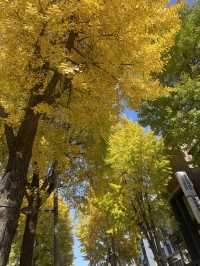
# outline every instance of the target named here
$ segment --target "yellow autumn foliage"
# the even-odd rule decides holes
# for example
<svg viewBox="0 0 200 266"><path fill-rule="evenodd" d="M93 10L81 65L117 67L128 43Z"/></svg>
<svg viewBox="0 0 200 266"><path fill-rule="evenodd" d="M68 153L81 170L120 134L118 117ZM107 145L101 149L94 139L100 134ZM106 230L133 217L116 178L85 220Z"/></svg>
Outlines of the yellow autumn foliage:
<svg viewBox="0 0 200 266"><path fill-rule="evenodd" d="M162 53L169 49L173 43L174 35L179 28L178 5L167 7L167 0L153 0L149 1L141 0L137 1L115 0L104 1L100 0L90 1L83 0L57 1L43 0L39 1L33 0L0 0L0 28L1 36L0 67L0 102L9 114L9 122L17 124L21 117L26 106L30 93L42 94L53 72L57 70L60 74L71 78L74 85L74 90L82 88L87 91L94 90L94 94L98 97L100 90L102 97L107 97L113 93L117 96L117 86L125 97L135 104L140 99L154 96L160 91L161 87L158 80L154 80L153 76L161 71L165 63L162 58Z"/></svg>
<svg viewBox="0 0 200 266"><path fill-rule="evenodd" d="M33 152L33 160L37 160L40 164L40 171L42 175L46 170L48 164L56 158L60 160L61 168L67 167L67 159L64 154L69 148L70 139L75 137L91 144L90 153L90 158L95 157L94 146L98 147L102 139L108 135L111 124L116 120L116 116L121 110L121 106L124 100L132 106L136 106L142 98L156 97L162 89L158 81L154 77L161 72L165 62L161 55L172 46L175 34L179 28L179 18L178 13L180 5L167 6L167 0L136 1L116 0L103 1L75 0L66 1L34 0L0 0L0 30L1 34L0 45L0 103L4 113L3 117L0 122L12 126L16 134L23 120L25 114L29 108L40 114L40 121ZM54 75L58 75L58 81L53 89L54 93L50 96L47 91L50 81ZM71 85L70 89L65 85L66 78ZM29 100L32 95L36 101L30 104Z"/></svg>

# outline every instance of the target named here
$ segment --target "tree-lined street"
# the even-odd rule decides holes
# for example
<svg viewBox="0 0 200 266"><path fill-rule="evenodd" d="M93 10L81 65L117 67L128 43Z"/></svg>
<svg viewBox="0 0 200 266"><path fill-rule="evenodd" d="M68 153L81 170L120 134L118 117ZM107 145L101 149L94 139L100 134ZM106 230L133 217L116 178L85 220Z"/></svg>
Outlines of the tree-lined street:
<svg viewBox="0 0 200 266"><path fill-rule="evenodd" d="M200 203L199 158L199 115L200 111L199 68L200 1L190 5L181 1L174 3L164 0L58 0L0 0L0 204L0 266L76 266L73 251L74 239L78 238L84 259L92 266L108 265L112 266L141 265L152 266L148 254L158 266L193 265L200 265L200 247L198 236L199 226L198 219ZM188 199L181 182L177 177L177 171L182 173L195 195ZM139 121L133 121L125 116L125 109L137 115ZM190 227L193 231L188 234Z"/></svg>

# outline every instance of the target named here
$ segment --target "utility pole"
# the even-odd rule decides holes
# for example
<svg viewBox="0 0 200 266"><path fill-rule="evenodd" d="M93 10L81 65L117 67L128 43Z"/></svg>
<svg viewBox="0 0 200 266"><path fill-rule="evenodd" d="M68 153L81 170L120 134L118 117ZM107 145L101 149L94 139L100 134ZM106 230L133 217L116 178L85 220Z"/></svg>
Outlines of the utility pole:
<svg viewBox="0 0 200 266"><path fill-rule="evenodd" d="M57 175L55 175L54 180L54 203L53 220L54 224L53 225L53 266L59 266L59 247L58 230L58 179Z"/></svg>

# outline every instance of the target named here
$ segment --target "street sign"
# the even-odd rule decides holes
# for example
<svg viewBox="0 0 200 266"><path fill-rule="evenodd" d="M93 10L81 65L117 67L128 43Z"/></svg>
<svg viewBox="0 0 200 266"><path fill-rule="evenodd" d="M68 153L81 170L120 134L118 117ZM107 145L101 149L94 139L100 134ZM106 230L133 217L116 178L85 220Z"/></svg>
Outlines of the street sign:
<svg viewBox="0 0 200 266"><path fill-rule="evenodd" d="M186 172L176 172L176 176L182 190L186 199L193 214L199 225L200 223L200 200L195 190L192 182L189 178Z"/></svg>

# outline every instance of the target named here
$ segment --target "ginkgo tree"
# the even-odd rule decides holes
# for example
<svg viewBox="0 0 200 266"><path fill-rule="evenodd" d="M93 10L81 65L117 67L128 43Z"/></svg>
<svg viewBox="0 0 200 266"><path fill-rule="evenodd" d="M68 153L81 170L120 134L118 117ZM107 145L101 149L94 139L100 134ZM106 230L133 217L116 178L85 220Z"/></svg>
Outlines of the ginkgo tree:
<svg viewBox="0 0 200 266"><path fill-rule="evenodd" d="M64 148L57 144L60 149L55 149L54 144L58 142L53 139L45 138L45 144L40 147L36 147L38 143L38 139L37 137L34 145L35 149L39 155L39 159L33 155L34 162L35 162L28 176L28 183L26 187L26 191L25 196L27 204L22 209L22 211L26 216L23 238L20 257L20 266L31 266L33 263L34 245L37 233L38 217L43 204L48 200L56 186L62 190L62 194L74 205L77 205L80 201L82 196L77 194L78 190L81 189L82 193L87 186L86 180L89 179L89 175L93 172L95 167L94 164L98 163L99 167L102 161L98 158L102 152L98 144L95 142L88 140L86 148L85 143L87 136L80 136L77 140L73 134L73 139L74 143L66 145ZM95 148L91 155L90 146L95 144ZM48 169L46 175L42 176L42 175L45 169ZM49 159L56 160L50 165ZM95 151L95 156L92 161L91 157ZM57 160L54 158L58 151ZM96 135L96 141L100 140ZM37 148L41 151L38 153ZM64 136L61 133L60 136Z"/></svg>
<svg viewBox="0 0 200 266"><path fill-rule="evenodd" d="M113 266L122 265L133 265L139 256L139 228L132 218L131 222L128 215L126 214L124 205L122 204L121 197L117 198L119 194L114 192L111 187L107 186L107 189L101 191L101 193L95 193L94 191L90 191L90 196L87 202L87 207L85 211L80 214L80 222L77 234L81 243L81 249L84 255L85 259L89 261L91 266L100 265L109 265Z"/></svg>
<svg viewBox="0 0 200 266"><path fill-rule="evenodd" d="M0 0L0 7L0 43L1 47L0 56L0 100L1 134L5 136L7 149L7 160L4 173L1 178L0 193L0 266L6 266L11 244L16 228L27 179L27 175L33 152L33 145L40 122L47 119L49 114L54 113L63 118L66 126L70 117L74 119L77 113L77 122L83 121L81 111L90 108L90 94L96 100L92 102L93 114L90 121L98 117L99 110L98 99L106 106L106 110L111 110L124 99L133 106L142 98L151 98L159 94L161 88L159 81L155 79L156 73L160 73L165 63L162 53L170 48L173 43L174 36L179 27L178 5L167 7L167 0L152 0L147 2L143 0L129 2L116 0L105 1L99 0L92 1L84 0L57 1L43 0L39 1L33 0L28 1L24 0ZM71 94L76 100L70 106Z"/></svg>
<svg viewBox="0 0 200 266"><path fill-rule="evenodd" d="M127 120L124 120L113 129L113 133L110 138L108 152L107 161L114 173L116 185L117 184L121 186L120 192L123 196L123 202L130 217L134 217L136 222L144 236L148 240L156 260L159 265L166 265L166 260L162 253L162 250L160 244L160 230L164 224L165 227L169 220L170 214L166 196L167 190L167 185L170 179L170 171L169 162L166 155L165 155L163 142L155 137L152 132L145 132L144 129L137 124Z"/></svg>
<svg viewBox="0 0 200 266"><path fill-rule="evenodd" d="M159 265L167 265L166 259L161 248L160 241L162 238L162 228L169 225L171 220L169 207L167 201L167 185L170 179L170 171L169 162L165 153L162 139L158 139L152 132L146 132L137 123L124 119L112 129L110 137L108 141L108 148L106 158L106 164L104 170L100 174L102 178L98 178L91 184L91 188L88 192L87 203L82 215L80 226L79 235L86 258L90 261L91 265L107 265L108 261L112 265L132 265L133 261L138 261L139 257L139 241L143 238L147 239L154 254L155 259Z"/></svg>

